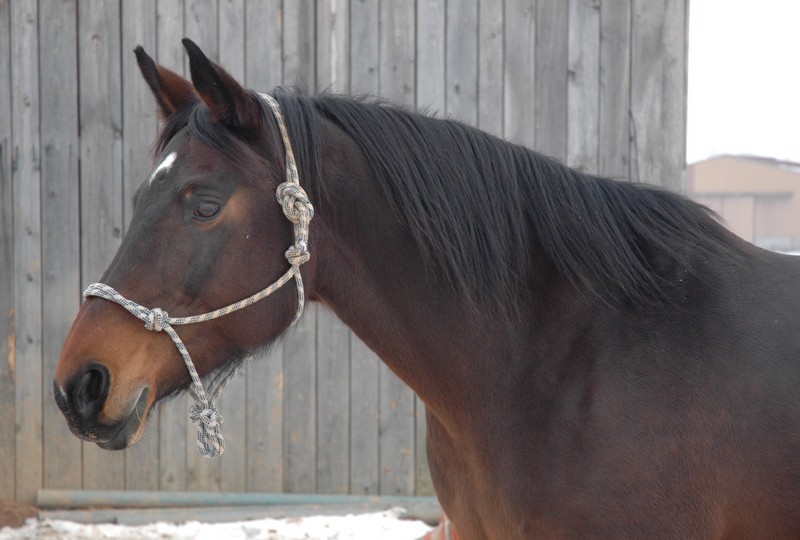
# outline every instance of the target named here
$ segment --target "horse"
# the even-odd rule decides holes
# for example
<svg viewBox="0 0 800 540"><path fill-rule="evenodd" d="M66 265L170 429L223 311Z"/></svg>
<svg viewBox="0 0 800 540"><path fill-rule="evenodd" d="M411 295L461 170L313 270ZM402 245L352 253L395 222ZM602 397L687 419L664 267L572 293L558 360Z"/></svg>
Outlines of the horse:
<svg viewBox="0 0 800 540"><path fill-rule="evenodd" d="M272 97L249 91L185 38L192 82L155 63L142 48L135 49L139 67L154 95L164 124L154 146L155 168L136 193L132 222L101 281L120 298L94 289L81 306L63 346L54 381L54 396L75 435L107 449L124 449L140 438L157 401L195 383L189 365L204 379L225 371L248 351L271 344L289 328L306 298L331 308L426 404L427 453L436 494L462 539L553 538L800 538L800 261L760 249L729 233L710 210L680 195L646 185L587 174L456 121L421 114L375 99L277 89ZM188 362L161 328L186 317L231 305L283 277L285 286L235 312L181 328L180 338L192 355ZM274 192L284 190L290 174L303 186L278 205ZM305 239L298 241L298 223L305 224ZM305 219L288 221L293 208Z"/></svg>

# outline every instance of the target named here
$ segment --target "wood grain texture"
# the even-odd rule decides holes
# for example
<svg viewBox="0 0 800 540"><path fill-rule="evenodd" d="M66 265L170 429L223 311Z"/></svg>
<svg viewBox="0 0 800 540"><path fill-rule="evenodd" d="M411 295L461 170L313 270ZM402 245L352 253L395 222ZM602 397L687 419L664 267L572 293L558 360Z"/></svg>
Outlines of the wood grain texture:
<svg viewBox="0 0 800 540"><path fill-rule="evenodd" d="M503 136L504 118L503 114L504 76L504 9L503 0L481 0L479 4L478 33L478 127L496 136Z"/></svg>
<svg viewBox="0 0 800 540"><path fill-rule="evenodd" d="M632 177L637 180L662 186L677 192L685 192L685 151L687 55L687 2L672 0L632 0L631 110L633 131L631 144L632 164Z"/></svg>
<svg viewBox="0 0 800 540"><path fill-rule="evenodd" d="M5 413L0 418L0 499L15 499L16 446L14 441L16 428L16 397L15 390L16 368L14 284L14 247L13 191L11 170L12 152L11 114L12 108L11 66L11 8L9 0L0 0L0 276L9 276L0 280L0 407Z"/></svg>
<svg viewBox="0 0 800 540"><path fill-rule="evenodd" d="M446 112L448 117L473 125L477 124L478 112L478 0L465 0L461 2L448 2L446 13Z"/></svg>
<svg viewBox="0 0 800 540"><path fill-rule="evenodd" d="M379 54L380 46L379 27L380 23L379 0L352 0L350 8L351 17L350 22L350 41L351 45L350 56L350 82L351 92L355 94L379 94L379 67L380 59Z"/></svg>
<svg viewBox="0 0 800 540"><path fill-rule="evenodd" d="M535 89L534 93L535 113L535 150L563 161L566 160L567 150L568 40L568 2L545 2L537 2L535 18L536 29L535 34Z"/></svg>
<svg viewBox="0 0 800 540"><path fill-rule="evenodd" d="M316 417L317 443L316 462L316 492L321 493L345 494L349 493L350 472L349 468L350 422L350 331L328 308L319 307L317 314L317 328Z"/></svg>
<svg viewBox="0 0 800 540"><path fill-rule="evenodd" d="M42 287L41 272L40 139L38 42L39 38L37 1L13 1L11 8L11 80L14 91L12 95L12 186L14 201L13 217L14 221L14 284L16 364L15 374L16 460L16 499L28 502L33 500L37 489L42 486L42 350L41 301Z"/></svg>
<svg viewBox="0 0 800 540"><path fill-rule="evenodd" d="M417 4L416 15L416 101L418 109L444 114L446 105L445 58L446 18L445 10L446 0L419 0Z"/></svg>
<svg viewBox="0 0 800 540"><path fill-rule="evenodd" d="M61 413L54 403L51 383L62 345L80 304L80 214L78 111L78 70L75 52L77 45L77 1L71 0L56 4L51 2L40 2L40 72L39 81L42 118L47 128L41 131L42 157L41 169L42 293L45 300L42 311L43 413L43 485L48 488L81 488L82 481L81 442L71 434Z"/></svg>
<svg viewBox="0 0 800 540"><path fill-rule="evenodd" d="M506 53L504 59L503 73L504 95L503 103L504 133L506 139L533 148L535 144L535 90L536 26L535 22L536 0L506 0L505 5L504 32L504 46Z"/></svg>
<svg viewBox="0 0 800 540"><path fill-rule="evenodd" d="M312 91L316 90L315 69L316 36L315 29L315 3L311 0L294 0L283 4L283 66L282 85L289 87L297 87L306 91Z"/></svg>
<svg viewBox="0 0 800 540"><path fill-rule="evenodd" d="M629 179L631 175L630 163L631 121L630 106L631 86L631 0L603 0L600 7L601 24L600 33L600 84L599 173L611 177L621 179Z"/></svg>
<svg viewBox="0 0 800 540"><path fill-rule="evenodd" d="M317 3L316 26L316 84L319 89L340 93L349 93L350 89L350 0L321 0Z"/></svg>
<svg viewBox="0 0 800 540"><path fill-rule="evenodd" d="M567 112L567 150L566 161L568 165L584 172L599 173L600 69L600 0L572 0L569 5Z"/></svg>
<svg viewBox="0 0 800 540"><path fill-rule="evenodd" d="M287 492L314 492L316 488L316 380L317 376L315 354L316 350L317 312L316 306L308 305L302 317L289 332L284 342L285 403L284 418L285 469L283 490Z"/></svg>

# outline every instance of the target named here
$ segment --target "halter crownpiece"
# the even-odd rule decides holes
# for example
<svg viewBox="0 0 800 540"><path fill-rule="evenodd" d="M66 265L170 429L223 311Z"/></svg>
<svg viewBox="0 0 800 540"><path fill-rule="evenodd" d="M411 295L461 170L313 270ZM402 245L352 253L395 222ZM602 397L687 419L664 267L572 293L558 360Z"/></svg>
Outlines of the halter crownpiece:
<svg viewBox="0 0 800 540"><path fill-rule="evenodd" d="M298 294L298 307L291 324L295 324L302 314L304 307L304 291L300 266L309 260L308 235L309 224L314 214L313 206L299 183L299 176L291 144L279 104L274 98L266 94L258 94L267 102L278 124L285 151L286 181L277 187L276 196L285 216L293 223L294 242L284 254L291 267L281 277L264 289L238 302L204 314L185 317L170 317L166 311L160 308L148 308L124 297L110 286L100 283L90 284L83 293L83 297L96 296L116 303L144 322L147 330L158 332L163 331L169 335L183 359L192 380L189 391L194 401L188 410L191 421L197 426L197 443L201 456L210 458L222 455L225 445L221 429L223 418L213 401L217 399L225 386L233 377L246 359L253 358L248 352L243 359L236 359L233 369L226 372L214 384L214 389L209 392L202 383L187 349L173 326L209 321L251 305L270 295L294 277Z"/></svg>

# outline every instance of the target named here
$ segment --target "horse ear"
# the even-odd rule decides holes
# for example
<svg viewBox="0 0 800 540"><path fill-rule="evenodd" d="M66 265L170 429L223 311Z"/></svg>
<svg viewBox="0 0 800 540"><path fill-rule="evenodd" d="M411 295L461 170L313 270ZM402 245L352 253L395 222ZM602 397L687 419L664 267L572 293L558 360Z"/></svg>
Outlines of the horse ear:
<svg viewBox="0 0 800 540"><path fill-rule="evenodd" d="M208 59L199 47L188 38L184 38L182 42L189 56L191 78L197 93L209 109L214 120L234 129L251 127L257 125L260 114L260 110L251 93L244 88L229 74L225 70Z"/></svg>
<svg viewBox="0 0 800 540"><path fill-rule="evenodd" d="M141 46L137 46L134 50L140 70L145 80L151 89L159 105L161 117L165 119L186 103L197 99L191 83L173 71L157 65Z"/></svg>

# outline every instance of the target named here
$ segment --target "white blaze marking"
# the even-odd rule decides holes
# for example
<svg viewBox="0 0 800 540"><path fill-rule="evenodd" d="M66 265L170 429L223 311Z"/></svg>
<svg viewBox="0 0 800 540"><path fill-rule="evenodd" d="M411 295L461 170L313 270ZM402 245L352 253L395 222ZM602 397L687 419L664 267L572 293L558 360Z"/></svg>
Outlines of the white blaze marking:
<svg viewBox="0 0 800 540"><path fill-rule="evenodd" d="M148 185L152 183L155 178L161 173L169 170L173 164L177 156L177 152L172 152L167 156L166 156L162 162L158 165L149 178Z"/></svg>

